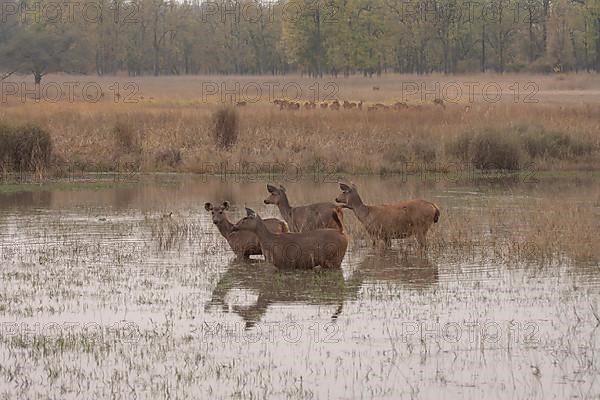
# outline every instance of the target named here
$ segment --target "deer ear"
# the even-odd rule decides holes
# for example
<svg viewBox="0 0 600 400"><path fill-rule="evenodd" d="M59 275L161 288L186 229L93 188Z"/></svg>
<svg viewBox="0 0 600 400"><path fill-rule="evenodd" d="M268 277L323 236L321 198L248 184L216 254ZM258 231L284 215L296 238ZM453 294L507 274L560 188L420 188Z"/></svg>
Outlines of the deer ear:
<svg viewBox="0 0 600 400"><path fill-rule="evenodd" d="M351 189L347 184L340 182L339 185L341 190L345 193L350 191Z"/></svg>
<svg viewBox="0 0 600 400"><path fill-rule="evenodd" d="M207 211L211 211L213 208L212 204L210 202L206 202L204 206L205 210Z"/></svg>
<svg viewBox="0 0 600 400"><path fill-rule="evenodd" d="M276 193L278 189L274 186L269 184L267 184L267 189L269 193Z"/></svg>
<svg viewBox="0 0 600 400"><path fill-rule="evenodd" d="M256 215L255 211L251 209L246 207L245 210L246 208L247 216L250 217L255 217Z"/></svg>
<svg viewBox="0 0 600 400"><path fill-rule="evenodd" d="M284 186L280 185L279 186L280 190L284 192L286 192L286 190Z"/></svg>
<svg viewBox="0 0 600 400"><path fill-rule="evenodd" d="M230 203L228 201L224 201L222 205L224 209L225 210L229 209Z"/></svg>

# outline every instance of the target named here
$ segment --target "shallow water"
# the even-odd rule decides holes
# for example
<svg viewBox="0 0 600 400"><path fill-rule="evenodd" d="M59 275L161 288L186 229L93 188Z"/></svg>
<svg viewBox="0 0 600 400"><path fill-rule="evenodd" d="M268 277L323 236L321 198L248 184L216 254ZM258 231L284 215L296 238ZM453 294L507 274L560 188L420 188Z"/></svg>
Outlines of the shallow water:
<svg viewBox="0 0 600 400"><path fill-rule="evenodd" d="M564 258L518 260L498 256L507 240L526 228L491 218L496 213L535 209L531 201L561 196L597 212L600 206L597 178L506 179L356 178L364 200L383 203L410 197L424 197L437 203L442 210L439 232L450 216L477 216L468 229L475 236L497 239L497 248L452 248L434 245L442 239L432 234L429 254L419 257L410 239L394 245L392 249L373 248L364 240L352 240L341 271L279 273L258 259L248 263L236 261L203 207L204 201L233 203L232 219L240 218L246 205L265 217L279 217L278 210L261 202L266 196L265 183L276 178L161 176L131 177L117 188L41 191L0 195L0 255L2 282L0 297L0 394L6 398L233 398L546 398L595 398L600 397L598 323L600 308L600 268L597 261ZM284 180L292 204L334 200L338 190L333 179ZM355 217L347 212L344 219L351 225Z"/></svg>

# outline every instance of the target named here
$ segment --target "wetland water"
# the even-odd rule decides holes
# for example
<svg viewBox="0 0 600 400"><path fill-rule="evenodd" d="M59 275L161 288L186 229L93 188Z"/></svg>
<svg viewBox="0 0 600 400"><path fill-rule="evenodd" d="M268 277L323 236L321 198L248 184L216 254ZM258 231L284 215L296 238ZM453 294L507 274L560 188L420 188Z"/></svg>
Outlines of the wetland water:
<svg viewBox="0 0 600 400"><path fill-rule="evenodd" d="M596 177L474 179L456 180L355 178L365 203L380 203L420 196L437 203L441 210L440 223L432 227L427 256L418 256L412 239L395 243L392 249L373 248L364 238L353 214L345 210L345 225L352 238L341 271L279 273L259 261L237 262L202 205L230 200L232 221L241 218L245 204L264 217L281 217L276 207L264 205L266 179L159 176L139 178L130 185L0 194L0 257L1 267L0 316L0 398L289 398L293 399L408 398L486 399L527 398L596 398L600 397L599 356L600 273L598 243L590 240L600 229L600 180ZM269 182L285 184L292 205L333 200L339 192L336 183L311 180L289 182L270 178ZM551 241L571 228L573 243Z"/></svg>

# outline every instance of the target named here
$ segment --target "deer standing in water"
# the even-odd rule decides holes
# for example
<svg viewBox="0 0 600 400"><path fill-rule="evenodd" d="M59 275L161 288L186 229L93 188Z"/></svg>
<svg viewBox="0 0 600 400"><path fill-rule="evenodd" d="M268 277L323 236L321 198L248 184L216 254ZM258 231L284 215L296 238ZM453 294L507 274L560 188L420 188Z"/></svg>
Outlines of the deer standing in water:
<svg viewBox="0 0 600 400"><path fill-rule="evenodd" d="M330 202L316 203L304 206L292 207L289 203L285 188L281 184L278 188L267 183L267 189L270 194L264 201L265 204L270 204L277 205L284 220L288 225L291 232L304 232L324 228L329 228L338 229L338 223L333 217L333 213L337 213L337 219L343 223L343 216L342 207Z"/></svg>
<svg viewBox="0 0 600 400"><path fill-rule="evenodd" d="M208 202L205 205L205 210L212 213L212 221L217 227L219 231L226 240L237 257L243 258L247 258L251 255L259 255L263 254L260 245L259 241L256 235L250 232L235 232L233 229L234 225L228 219L225 213L229 208L230 204L226 200L221 206L215 206ZM275 233L288 232L287 225L283 221L274 218L270 219L265 219L264 223L268 230Z"/></svg>
<svg viewBox="0 0 600 400"><path fill-rule="evenodd" d="M411 237L415 235L421 252L426 247L426 235L431 225L438 222L440 214L439 208L434 204L428 201L420 199L408 200L393 204L375 205L368 205L364 204L355 185L350 186L341 182L339 185L342 192L335 200L351 209L366 229L373 240L383 240L387 247L391 244L391 240Z"/></svg>
<svg viewBox="0 0 600 400"><path fill-rule="evenodd" d="M277 268L289 270L300 269L311 269L318 266L325 268L340 268L347 248L347 239L344 233L342 224L336 211L332 211L331 218L337 222L337 229L320 229L304 232L274 233L268 229L264 221L252 209L246 208L247 216L238 222L233 228L234 232L244 232L251 233L257 236L262 250L266 260Z"/></svg>

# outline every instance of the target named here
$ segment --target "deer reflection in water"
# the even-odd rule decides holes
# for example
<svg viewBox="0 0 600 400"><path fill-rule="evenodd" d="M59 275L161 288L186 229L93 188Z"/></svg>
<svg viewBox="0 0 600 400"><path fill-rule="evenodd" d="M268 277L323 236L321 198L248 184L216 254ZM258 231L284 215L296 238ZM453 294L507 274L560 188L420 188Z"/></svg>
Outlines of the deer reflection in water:
<svg viewBox="0 0 600 400"><path fill-rule="evenodd" d="M212 293L211 299L206 306L206 310L221 306L222 311L226 312L230 309L244 319L247 329L251 328L260 321L270 306L274 304L297 303L321 306L332 306L331 318L335 320L341 311L345 299L356 294L357 290L350 281L345 281L341 269L326 269L319 272L309 271L278 272L276 268L262 262L235 259L221 278ZM257 297L255 303L249 306L236 305L228 306L226 296L245 290L256 293Z"/></svg>
<svg viewBox="0 0 600 400"><path fill-rule="evenodd" d="M206 311L219 309L223 312L234 312L244 320L246 329L250 329L260 322L270 306L277 304L303 304L327 307L331 307L331 321L335 320L342 314L345 301L357 300L361 286L365 284L376 284L380 282L398 283L402 290L425 290L438 284L438 268L426 258L406 255L402 252L389 249L383 252L372 250L360 260L348 278L344 278L343 271L339 269L326 269L318 272L306 271L280 272L275 268L259 260L248 260L234 259L218 282L206 307ZM229 304L227 297L247 290L257 296L252 305Z"/></svg>
<svg viewBox="0 0 600 400"><path fill-rule="evenodd" d="M399 284L402 288L411 289L427 289L437 284L439 279L437 265L433 264L427 257L411 255L402 250L392 249L388 249L384 251L372 251L365 254L361 262L354 275L360 276L360 280L364 283L391 282Z"/></svg>

